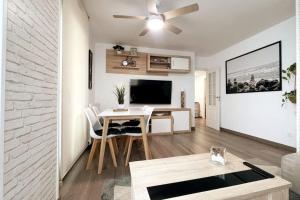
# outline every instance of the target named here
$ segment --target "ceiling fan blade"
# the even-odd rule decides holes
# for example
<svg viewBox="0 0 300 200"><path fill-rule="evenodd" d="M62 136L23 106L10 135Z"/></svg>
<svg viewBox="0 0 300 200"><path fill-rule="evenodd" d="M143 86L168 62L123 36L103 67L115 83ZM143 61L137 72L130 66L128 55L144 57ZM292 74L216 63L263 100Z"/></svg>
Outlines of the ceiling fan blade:
<svg viewBox="0 0 300 200"><path fill-rule="evenodd" d="M147 4L148 12L151 14L158 14L158 8L157 10L156 0L146 0Z"/></svg>
<svg viewBox="0 0 300 200"><path fill-rule="evenodd" d="M120 15L113 15L114 18L129 19L137 19L144 20L147 18L144 16L134 16Z"/></svg>
<svg viewBox="0 0 300 200"><path fill-rule="evenodd" d="M164 13L163 14L165 18L165 20L171 19L176 17L179 16L191 13L199 10L199 7L197 3L193 4L188 6L173 10L169 11L168 11Z"/></svg>
<svg viewBox="0 0 300 200"><path fill-rule="evenodd" d="M181 29L167 22L165 22L165 28L172 32L176 34L179 34L183 31Z"/></svg>
<svg viewBox="0 0 300 200"><path fill-rule="evenodd" d="M141 36L145 36L148 32L149 31L148 28L146 28L138 35Z"/></svg>

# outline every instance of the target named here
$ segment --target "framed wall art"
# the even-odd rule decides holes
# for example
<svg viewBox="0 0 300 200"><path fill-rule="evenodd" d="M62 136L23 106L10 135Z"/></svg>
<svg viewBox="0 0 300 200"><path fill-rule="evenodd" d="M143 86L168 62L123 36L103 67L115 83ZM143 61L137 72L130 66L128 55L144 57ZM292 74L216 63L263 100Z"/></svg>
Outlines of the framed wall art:
<svg viewBox="0 0 300 200"><path fill-rule="evenodd" d="M89 64L88 68L89 72L88 73L88 89L92 89L92 70L93 58L93 54L91 50L89 50L89 60L88 64Z"/></svg>
<svg viewBox="0 0 300 200"><path fill-rule="evenodd" d="M274 43L255 50L231 59L226 61L226 94L258 92L281 91L282 89L282 81L281 70L282 66L281 51L281 41L279 41Z"/></svg>

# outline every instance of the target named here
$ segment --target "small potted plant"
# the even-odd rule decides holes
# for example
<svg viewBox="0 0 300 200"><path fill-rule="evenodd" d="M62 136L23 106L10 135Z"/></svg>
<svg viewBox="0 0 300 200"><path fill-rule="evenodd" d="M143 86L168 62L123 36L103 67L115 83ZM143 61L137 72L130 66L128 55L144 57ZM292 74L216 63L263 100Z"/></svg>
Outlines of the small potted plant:
<svg viewBox="0 0 300 200"><path fill-rule="evenodd" d="M116 54L122 54L125 48L119 45L114 45L116 46L113 46L114 51L115 49Z"/></svg>
<svg viewBox="0 0 300 200"><path fill-rule="evenodd" d="M126 92L125 86L123 85L119 85L121 86L116 86L114 92L114 93L117 98L118 104L118 108L120 109L124 109L125 105L124 104L124 99Z"/></svg>
<svg viewBox="0 0 300 200"><path fill-rule="evenodd" d="M283 95L282 102L283 104L288 102L288 101L294 104L296 104L296 63L293 64L285 70L282 70L283 74L283 79L289 82L292 81L294 82L294 89L290 91L286 91Z"/></svg>

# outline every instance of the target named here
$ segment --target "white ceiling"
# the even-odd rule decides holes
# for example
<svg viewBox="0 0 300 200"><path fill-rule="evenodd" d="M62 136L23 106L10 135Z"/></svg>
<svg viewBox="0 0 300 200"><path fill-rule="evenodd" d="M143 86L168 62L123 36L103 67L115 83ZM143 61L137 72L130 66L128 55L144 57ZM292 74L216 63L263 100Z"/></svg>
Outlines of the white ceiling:
<svg viewBox="0 0 300 200"><path fill-rule="evenodd" d="M191 4L197 2L200 8L198 12L176 18L168 21L184 30L181 34L176 35L166 30L158 32L151 32L143 37L138 36L144 27L146 22L140 20L120 19L113 19L112 14L137 15L147 15L146 0L84 0L85 6L90 17L91 32L94 38L95 42L120 43L135 46L147 46L147 47L194 51L201 56L208 56L218 52L261 31L295 15L295 0L161 0L159 11L163 12Z"/></svg>

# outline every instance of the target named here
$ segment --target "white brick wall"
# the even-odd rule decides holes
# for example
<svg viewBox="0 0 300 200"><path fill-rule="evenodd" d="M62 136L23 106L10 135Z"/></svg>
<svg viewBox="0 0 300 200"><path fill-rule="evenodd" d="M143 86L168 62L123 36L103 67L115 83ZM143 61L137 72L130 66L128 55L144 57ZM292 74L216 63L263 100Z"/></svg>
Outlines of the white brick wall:
<svg viewBox="0 0 300 200"><path fill-rule="evenodd" d="M5 134L4 157L5 161L4 168L4 186L5 200L14 199L20 199L40 200L55 199L56 181L56 148L57 142L56 138L57 102L57 86L58 56L59 14L59 0L7 0L7 46L6 69L6 80L5 91L6 95L5 108Z"/></svg>

